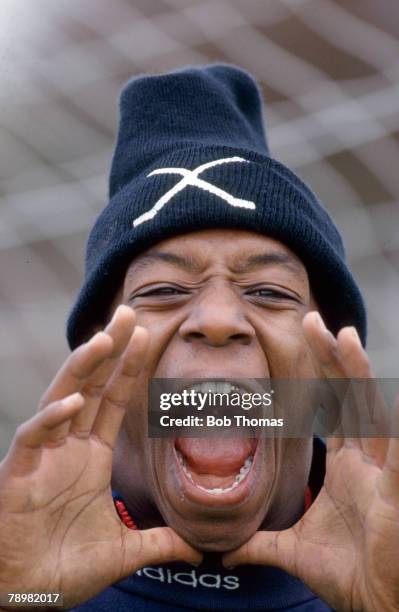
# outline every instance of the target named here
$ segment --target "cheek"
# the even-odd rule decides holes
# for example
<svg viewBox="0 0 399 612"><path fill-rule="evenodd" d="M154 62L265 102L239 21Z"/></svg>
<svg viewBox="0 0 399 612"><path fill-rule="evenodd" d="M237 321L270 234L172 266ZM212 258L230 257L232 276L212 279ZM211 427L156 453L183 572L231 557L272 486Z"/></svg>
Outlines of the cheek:
<svg viewBox="0 0 399 612"><path fill-rule="evenodd" d="M148 395L148 379L146 375L143 374L137 378L135 388L128 406L125 418L123 422L123 428L132 443L134 443L134 448L143 446L143 442L147 437L148 428L147 417Z"/></svg>
<svg viewBox="0 0 399 612"><path fill-rule="evenodd" d="M302 316L294 312L291 316L282 317L280 318L276 317L272 320L266 322L263 320L257 324L258 337L266 356L270 371L271 376L278 378L312 378L316 376L316 370L312 354L304 335L302 327Z"/></svg>
<svg viewBox="0 0 399 612"><path fill-rule="evenodd" d="M312 457L312 439L283 439L281 451L278 455L278 464L275 469L278 475L278 484L276 487L277 494L269 515L267 529L284 529L290 527L293 521L293 507L287 504L287 500L291 500L295 499L299 501L299 505L295 510L301 514L304 500L304 494L309 475Z"/></svg>
<svg viewBox="0 0 399 612"><path fill-rule="evenodd" d="M143 372L148 380L156 375L161 361L165 359L174 359L175 340L178 335L179 328L185 316L184 312L172 313L174 312L162 312L152 313L138 310L136 312L136 320L137 324L146 327L149 333L149 344L145 362L143 368Z"/></svg>

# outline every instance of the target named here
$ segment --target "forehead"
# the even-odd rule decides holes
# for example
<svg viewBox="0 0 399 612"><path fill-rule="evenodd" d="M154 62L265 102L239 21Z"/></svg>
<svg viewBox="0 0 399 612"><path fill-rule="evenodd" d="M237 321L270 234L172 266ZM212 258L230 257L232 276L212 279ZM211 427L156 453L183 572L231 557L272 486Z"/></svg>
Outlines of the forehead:
<svg viewBox="0 0 399 612"><path fill-rule="evenodd" d="M139 271L143 272L150 267L162 264L177 266L193 272L201 272L216 264L223 264L235 272L244 272L248 269L257 268L267 265L278 265L297 274L307 277L305 266L297 256L284 244L274 239L255 232L231 229L209 229L177 236L162 241L135 257L128 268L126 276L131 276Z"/></svg>

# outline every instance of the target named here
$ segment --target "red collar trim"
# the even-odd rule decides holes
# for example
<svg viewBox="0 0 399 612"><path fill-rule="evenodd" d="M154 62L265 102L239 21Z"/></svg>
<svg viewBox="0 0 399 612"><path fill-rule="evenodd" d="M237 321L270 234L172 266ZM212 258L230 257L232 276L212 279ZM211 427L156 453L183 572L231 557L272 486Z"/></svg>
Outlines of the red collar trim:
<svg viewBox="0 0 399 612"><path fill-rule="evenodd" d="M128 528L137 530L138 528L129 513L123 501L121 500L116 500L115 505L118 513L121 520ZM307 486L305 492L305 513L309 509L313 502L312 492L309 486Z"/></svg>
<svg viewBox="0 0 399 612"><path fill-rule="evenodd" d="M115 501L115 505L120 518L122 521L129 529L133 529L137 530L138 528L136 524L135 524L126 507L123 501L119 499Z"/></svg>

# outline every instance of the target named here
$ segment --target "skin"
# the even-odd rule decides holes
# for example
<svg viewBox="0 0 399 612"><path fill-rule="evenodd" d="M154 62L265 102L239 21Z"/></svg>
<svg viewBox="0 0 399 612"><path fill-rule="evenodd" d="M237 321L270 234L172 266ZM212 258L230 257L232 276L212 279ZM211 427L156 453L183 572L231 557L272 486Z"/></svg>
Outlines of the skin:
<svg viewBox="0 0 399 612"><path fill-rule="evenodd" d="M140 525L147 527L163 524L171 525L187 541L199 550L223 551L235 548L250 538L261 526L268 529L282 529L291 525L302 515L304 494L311 458L311 440L264 439L259 442L259 456L250 493L246 499L225 507L214 498L198 501L182 493L170 439L149 439L147 435L147 385L150 378L196 378L209 379L221 377L252 378L317 377L317 367L305 341L302 323L303 316L316 305L310 291L307 273L302 263L287 247L267 237L244 231L207 230L163 241L135 260L127 271L123 289L115 300L134 307L138 323L149 331L150 345L137 389L123 424L114 459L114 485L125 497ZM216 473L217 462L209 467L210 474Z"/></svg>
<svg viewBox="0 0 399 612"><path fill-rule="evenodd" d="M169 455L163 444L135 442L143 433L144 383L150 375L226 374L240 363L240 374L304 377L313 372L323 377L373 378L371 367L354 328L343 328L334 339L314 308L306 274L297 267L295 274L282 264L281 256L292 255L285 246L255 233L214 230L175 238L156 247L180 249L202 261L200 270L182 280L190 285L188 294L163 298L161 306L153 296L137 299L138 282L150 283L149 268L137 270L127 275L122 293L116 299L130 304L119 306L107 328L71 354L42 398L37 414L19 427L8 453L0 465L0 592L64 592L65 608L78 605L143 566L175 560L197 563L202 559L198 548L226 549L238 547L224 555L225 566L249 563L276 565L297 576L333 608L341 610L393 611L399 609L399 439L329 439L325 485L308 512L299 517L310 458L309 443L291 442L265 448L258 477L265 476L266 488L255 477L250 495L222 516L231 528L246 529L244 542L230 535L215 518L220 510L207 504L194 508L178 497L176 480L156 465ZM111 497L111 475L134 508L134 518L150 529L131 531L118 519ZM262 253L279 252L280 260L251 271L237 271L237 256L259 247ZM253 294L252 289L260 283L280 287L278 294ZM182 275L169 261L165 276ZM178 512L182 507L198 526L198 530ZM282 287L297 298L281 297ZM216 539L209 530L210 521L218 531ZM394 416L399 431L399 405ZM241 511L245 505L249 528ZM152 272L160 275L159 261ZM185 371L194 362L196 372ZM133 500L130 487L136 487ZM148 525L143 524L148 510Z"/></svg>
<svg viewBox="0 0 399 612"><path fill-rule="evenodd" d="M258 532L242 546L224 557L224 565L228 567L245 563L277 566L300 578L316 593L335 609L345 611L393 611L399 609L399 400L397 397L392 420L393 438L328 438L327 443L327 461L324 485L309 511L290 529L283 531ZM310 346L319 357L324 377L332 378L370 379L369 397L356 398L351 408L361 414L372 406L376 415L383 414L386 408L376 386L372 384L373 374L369 361L354 328L343 328L336 339L329 336L323 346L318 331L326 331L323 322L319 319L318 328L312 326L311 317L304 319L304 328ZM368 399L376 396L376 401L368 405Z"/></svg>

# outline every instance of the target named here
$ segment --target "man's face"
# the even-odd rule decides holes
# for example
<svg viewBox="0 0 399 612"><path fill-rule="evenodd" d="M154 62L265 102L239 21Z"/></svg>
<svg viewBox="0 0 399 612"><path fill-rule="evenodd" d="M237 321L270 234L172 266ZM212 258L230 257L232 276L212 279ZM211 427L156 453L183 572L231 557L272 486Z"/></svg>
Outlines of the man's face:
<svg viewBox="0 0 399 612"><path fill-rule="evenodd" d="M148 527L166 523L198 549L218 551L231 549L248 540L259 528L278 529L291 525L302 512L304 492L311 459L311 441L297 439L235 438L200 440L190 438L152 439L147 436L148 381L152 378L227 379L260 378L305 378L317 376L302 330L302 320L307 311L315 307L310 290L307 272L299 259L283 243L252 232L216 229L196 232L165 240L136 258L130 266L115 304L121 302L131 305L137 313L137 324L147 327L150 337L148 356L124 422L115 453L113 484L124 496L141 526ZM251 467L239 484L231 488L244 465ZM217 494L209 489L224 489Z"/></svg>

